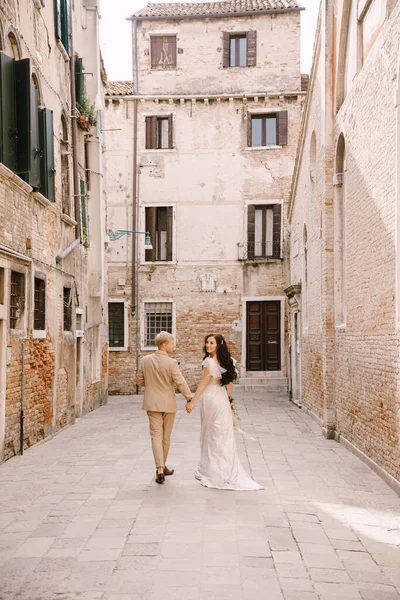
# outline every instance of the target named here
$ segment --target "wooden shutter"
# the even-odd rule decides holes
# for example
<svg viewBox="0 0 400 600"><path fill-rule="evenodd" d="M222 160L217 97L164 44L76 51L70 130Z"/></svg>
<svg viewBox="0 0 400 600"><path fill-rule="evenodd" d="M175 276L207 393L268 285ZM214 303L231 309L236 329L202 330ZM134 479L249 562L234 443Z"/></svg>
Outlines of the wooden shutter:
<svg viewBox="0 0 400 600"><path fill-rule="evenodd" d="M255 257L255 205L248 205L248 216L247 239L247 245L248 249L247 254L247 258L251 260Z"/></svg>
<svg viewBox="0 0 400 600"><path fill-rule="evenodd" d="M157 149L157 116L151 116L146 118L146 149Z"/></svg>
<svg viewBox="0 0 400 600"><path fill-rule="evenodd" d="M151 36L151 65L153 68L159 66L161 62L162 46L162 38L157 36L153 36L152 38Z"/></svg>
<svg viewBox="0 0 400 600"><path fill-rule="evenodd" d="M61 0L54 0L54 4L55 24L55 36L56 40L61 40Z"/></svg>
<svg viewBox="0 0 400 600"><path fill-rule="evenodd" d="M230 55L230 36L228 32L223 32L222 47L222 64L224 68L225 68L229 67L230 61L229 59Z"/></svg>
<svg viewBox="0 0 400 600"><path fill-rule="evenodd" d="M156 207L145 207L145 220L146 226L145 228L146 232L149 232L153 249L145 251L145 262L154 262L155 258L156 246Z"/></svg>
<svg viewBox="0 0 400 600"><path fill-rule="evenodd" d="M15 61L0 51L0 162L10 169L15 171L17 166L17 130L16 107L15 70Z"/></svg>
<svg viewBox="0 0 400 600"><path fill-rule="evenodd" d="M281 204L277 204L273 206L273 258L281 258Z"/></svg>
<svg viewBox="0 0 400 600"><path fill-rule="evenodd" d="M248 147L252 147L252 118L250 113L248 113L247 116L247 145Z"/></svg>
<svg viewBox="0 0 400 600"><path fill-rule="evenodd" d="M30 87L30 135L31 157L31 163L29 171L24 175L24 180L34 188L39 190L41 186L41 172L42 152L40 146L39 119L38 100L38 92L36 87L31 82Z"/></svg>
<svg viewBox="0 0 400 600"><path fill-rule="evenodd" d="M177 41L176 36L172 36L168 38L168 42L170 43L171 47L171 61L170 66L172 67L176 67L177 63Z"/></svg>
<svg viewBox="0 0 400 600"><path fill-rule="evenodd" d="M171 114L169 115L168 116L168 144L169 149L172 149L173 147L173 115Z"/></svg>
<svg viewBox="0 0 400 600"><path fill-rule="evenodd" d="M26 173L30 171L31 167L31 118L32 114L31 107L31 92L30 69L30 59L24 59L15 62L16 96L16 106L17 128L18 133L17 142L17 164L16 173Z"/></svg>
<svg viewBox="0 0 400 600"><path fill-rule="evenodd" d="M83 58L75 58L75 89L76 93L75 94L76 102L82 106L84 105L85 81L83 73Z"/></svg>
<svg viewBox="0 0 400 600"><path fill-rule="evenodd" d="M55 201L55 180L54 157L54 139L53 116L53 111L47 109L39 110L39 123L40 145L41 154L40 185L40 192L49 200L53 202Z"/></svg>
<svg viewBox="0 0 400 600"><path fill-rule="evenodd" d="M280 111L277 113L278 145L283 145L287 144L287 140L288 118L288 111Z"/></svg>
<svg viewBox="0 0 400 600"><path fill-rule="evenodd" d="M67 45L66 49L70 57L72 56L72 11L71 0L65 0L66 4L67 21L66 26L67 24Z"/></svg>
<svg viewBox="0 0 400 600"><path fill-rule="evenodd" d="M172 261L173 257L173 252L172 254L173 246L173 207L168 207L167 210L167 261Z"/></svg>
<svg viewBox="0 0 400 600"><path fill-rule="evenodd" d="M250 31L246 33L247 43L247 66L256 66L256 58L257 42L256 31Z"/></svg>

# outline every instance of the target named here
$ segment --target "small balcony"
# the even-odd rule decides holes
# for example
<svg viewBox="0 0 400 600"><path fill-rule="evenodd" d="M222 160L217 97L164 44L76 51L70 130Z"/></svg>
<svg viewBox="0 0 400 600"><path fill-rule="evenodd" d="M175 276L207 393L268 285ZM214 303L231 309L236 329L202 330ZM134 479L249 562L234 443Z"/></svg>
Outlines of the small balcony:
<svg viewBox="0 0 400 600"><path fill-rule="evenodd" d="M249 243L237 243L238 251L238 261L257 263L275 263L283 259L282 248L282 244L279 242Z"/></svg>

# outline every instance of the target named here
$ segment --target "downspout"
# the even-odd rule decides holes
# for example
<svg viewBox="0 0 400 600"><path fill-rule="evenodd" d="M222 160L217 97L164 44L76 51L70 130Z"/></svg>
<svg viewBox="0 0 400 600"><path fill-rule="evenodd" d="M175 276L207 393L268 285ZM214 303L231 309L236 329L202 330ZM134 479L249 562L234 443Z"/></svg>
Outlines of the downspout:
<svg viewBox="0 0 400 600"><path fill-rule="evenodd" d="M71 34L71 50L70 67L71 89L71 118L72 140L73 173L74 206L75 220L77 222L76 229L76 239L82 242L81 227L80 200L80 192L78 166L78 155L77 140L78 136L77 131L77 117L76 100L75 77L75 64L73 46L73 40Z"/></svg>
<svg viewBox="0 0 400 600"><path fill-rule="evenodd" d="M136 368L136 374L139 368L139 343L140 335L139 328L140 324L138 300L138 280L137 257L137 234L132 234L132 282L131 291L132 295L131 300L131 317L136 316L135 348ZM132 213L132 231L137 231L137 215L139 202L138 193L137 149L138 102L136 98L134 99L133 132L133 174ZM132 25L133 40L132 48L133 56L132 58L134 90L136 97L139 93L138 68L137 27L137 20L133 18ZM135 393L138 394L138 386L136 385Z"/></svg>
<svg viewBox="0 0 400 600"><path fill-rule="evenodd" d="M21 390L20 413L20 454L23 455L24 445L24 402L25 380L25 371L24 367L25 357L25 339L21 339L21 352L22 356L21 361L22 361L21 376Z"/></svg>

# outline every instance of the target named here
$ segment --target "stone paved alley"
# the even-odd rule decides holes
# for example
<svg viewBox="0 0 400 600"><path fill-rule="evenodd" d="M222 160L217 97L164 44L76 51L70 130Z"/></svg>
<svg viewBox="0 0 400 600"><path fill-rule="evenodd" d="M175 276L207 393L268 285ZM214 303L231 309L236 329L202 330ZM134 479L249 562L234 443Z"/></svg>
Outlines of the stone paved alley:
<svg viewBox="0 0 400 600"><path fill-rule="evenodd" d="M380 478L341 445L323 438L319 426L283 396L247 393L238 402L242 426L256 441L237 436L241 457L256 479L266 487L262 492L224 492L202 488L192 476L199 453L199 414L186 415L181 397L169 463L177 472L162 486L155 484L146 415L141 411L139 397L116 397L51 440L27 451L24 456L12 459L0 467L0 599L5 600L255 600L327 600L352 599L375 600L400 598L400 499Z"/></svg>

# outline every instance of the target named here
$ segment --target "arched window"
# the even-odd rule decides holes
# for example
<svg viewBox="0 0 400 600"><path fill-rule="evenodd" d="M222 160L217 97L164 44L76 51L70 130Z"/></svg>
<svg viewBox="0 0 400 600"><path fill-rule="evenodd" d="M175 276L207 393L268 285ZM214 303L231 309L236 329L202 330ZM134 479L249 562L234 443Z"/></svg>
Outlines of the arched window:
<svg viewBox="0 0 400 600"><path fill-rule="evenodd" d="M337 144L335 165L334 188L334 270L335 292L335 322L337 326L344 326L346 321L346 242L345 219L346 183L346 163L345 140L343 134L340 134Z"/></svg>
<svg viewBox="0 0 400 600"><path fill-rule="evenodd" d="M316 171L316 136L315 131L313 131L311 136L310 147L310 178L313 183L315 181Z"/></svg>
<svg viewBox="0 0 400 600"><path fill-rule="evenodd" d="M16 60L20 60L22 57L20 45L15 32L11 29L10 29L7 36L7 47L6 49L10 55L11 56Z"/></svg>
<svg viewBox="0 0 400 600"><path fill-rule="evenodd" d="M31 78L33 84L36 88L37 92L38 104L39 107L43 107L44 105L42 98L41 86L40 86L38 78L35 72L33 72Z"/></svg>
<svg viewBox="0 0 400 600"><path fill-rule="evenodd" d="M70 161L69 158L70 154L69 147L69 130L66 117L62 114L61 119L60 150L61 152L61 186L62 208L62 213L70 215L71 210L70 185L70 170L69 165Z"/></svg>
<svg viewBox="0 0 400 600"><path fill-rule="evenodd" d="M302 293L302 319L303 329L308 329L308 240L307 227L304 223L303 232L303 270Z"/></svg>

